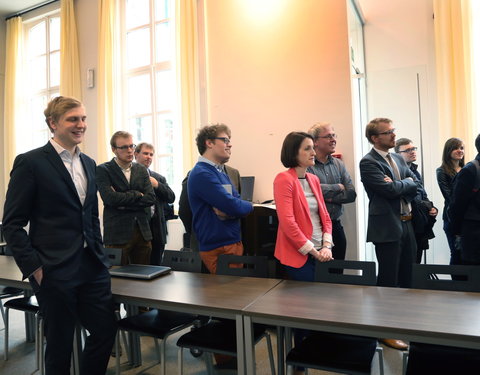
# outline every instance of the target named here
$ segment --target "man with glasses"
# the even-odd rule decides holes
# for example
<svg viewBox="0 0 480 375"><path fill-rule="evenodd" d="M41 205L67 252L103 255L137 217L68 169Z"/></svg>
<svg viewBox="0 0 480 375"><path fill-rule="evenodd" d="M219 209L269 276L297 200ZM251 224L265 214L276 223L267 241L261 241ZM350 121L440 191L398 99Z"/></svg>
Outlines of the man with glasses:
<svg viewBox="0 0 480 375"><path fill-rule="evenodd" d="M435 237L432 229L435 222L438 211L433 205L433 202L430 201L423 185L423 179L418 169L418 165L414 163L417 158L417 149L409 138L399 138L395 144L395 152L401 155L410 169L415 175L421 185L419 189L419 194L412 203L413 218L412 223L415 231L416 247L416 263L421 263L424 250L429 248L428 240Z"/></svg>
<svg viewBox="0 0 480 375"><path fill-rule="evenodd" d="M360 162L361 179L369 199L369 211L367 235L367 242L373 242L379 268L378 272L377 285L391 287L411 287L412 266L415 258L416 243L412 223L411 202L417 194L418 183L416 178L400 155L388 151L395 146L395 130L390 119L384 118L374 118L366 127L365 136L373 146L372 150L364 156ZM396 349L406 350L409 346L401 340L389 339L381 339L383 343Z"/></svg>
<svg viewBox="0 0 480 375"><path fill-rule="evenodd" d="M202 127L199 132L196 139L197 148L201 156L189 175L188 180L188 196L193 218L192 222L194 231L198 239L200 255L204 264L211 273L216 273L218 255L225 254L243 255L243 248L241 237L240 218L245 216L253 210L252 204L241 199L237 190L226 173L224 164L230 159L232 143L231 142L231 130L223 124Z"/></svg>
<svg viewBox="0 0 480 375"><path fill-rule="evenodd" d="M337 136L331 123L315 123L309 130L309 134L313 136L314 140L314 149L316 153L314 166L308 168L308 172L315 174L319 179L326 206L332 222L332 235L333 243L332 254L334 259L344 260L345 258L347 244L344 230L340 220L343 210L343 204L354 202L356 198L355 188L342 160L331 155L335 153Z"/></svg>
<svg viewBox="0 0 480 375"><path fill-rule="evenodd" d="M152 234L150 228L151 206L155 204L155 196L147 169L141 164L133 162L135 146L130 133L123 131L117 131L111 138L110 145L115 156L112 160L102 164L97 167L96 177L98 189L104 204L103 224L104 228L104 242L106 247L122 249L121 265L132 263L139 264L150 264Z"/></svg>

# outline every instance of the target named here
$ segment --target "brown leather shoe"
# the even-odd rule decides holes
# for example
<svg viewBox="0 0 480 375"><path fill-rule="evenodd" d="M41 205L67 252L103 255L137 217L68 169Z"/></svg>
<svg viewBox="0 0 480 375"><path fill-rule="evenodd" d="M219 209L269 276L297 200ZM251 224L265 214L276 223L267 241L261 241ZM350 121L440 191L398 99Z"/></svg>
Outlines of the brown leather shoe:
<svg viewBox="0 0 480 375"><path fill-rule="evenodd" d="M392 348L399 350L407 350L408 348L408 344L401 340L395 339L379 339L380 342Z"/></svg>

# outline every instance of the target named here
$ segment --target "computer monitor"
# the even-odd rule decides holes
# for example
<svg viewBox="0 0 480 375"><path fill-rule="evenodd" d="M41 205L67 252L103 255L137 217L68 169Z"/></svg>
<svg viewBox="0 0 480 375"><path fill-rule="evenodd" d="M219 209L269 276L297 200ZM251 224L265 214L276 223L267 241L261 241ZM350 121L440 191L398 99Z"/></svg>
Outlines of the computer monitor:
<svg viewBox="0 0 480 375"><path fill-rule="evenodd" d="M253 198L254 185L255 177L253 176L242 176L241 178L240 176L241 195L241 199L251 202L252 202Z"/></svg>

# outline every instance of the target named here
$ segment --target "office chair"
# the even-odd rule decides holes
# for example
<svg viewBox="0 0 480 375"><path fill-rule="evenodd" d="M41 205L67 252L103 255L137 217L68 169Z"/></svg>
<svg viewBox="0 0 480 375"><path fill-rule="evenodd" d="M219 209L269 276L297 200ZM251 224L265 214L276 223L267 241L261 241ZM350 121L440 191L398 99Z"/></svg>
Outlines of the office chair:
<svg viewBox="0 0 480 375"><path fill-rule="evenodd" d="M411 342L408 354L404 352L403 363L403 373L409 375L432 373L441 374L451 374L456 373L461 374L476 373L480 367L480 350L413 342ZM468 292L480 292L480 266L416 264L414 263L412 277L412 288L420 289L435 290L461 291ZM429 278L430 274L453 276L454 279L438 278ZM459 280L454 276L462 276Z"/></svg>
<svg viewBox="0 0 480 375"><path fill-rule="evenodd" d="M163 256L161 264L162 265L171 267L173 270L178 271L201 273L202 269L202 263L199 252L184 251L170 250L164 250Z"/></svg>
<svg viewBox="0 0 480 375"><path fill-rule="evenodd" d="M228 355L233 357L237 357L236 326L236 322L230 319L222 319L212 318L207 324L202 326L183 335L178 339L177 344L179 348L178 356L179 374L183 375L183 348L198 349L211 355L205 357L208 374L212 374L213 370L211 354L214 353ZM217 274L222 275L227 275L251 277L267 277L268 273L268 258L263 256L248 256L220 255L218 259L217 268ZM254 324L253 335L255 344L265 337L267 344L271 370L271 374L275 375L275 369L271 339L265 325L258 324ZM231 264L243 265L243 268L230 268Z"/></svg>
<svg viewBox="0 0 480 375"><path fill-rule="evenodd" d="M118 321L119 332L123 331L150 336L155 339L155 346L161 367L161 374L166 375L166 340L173 334L195 324L199 318L197 315L157 309L153 309L147 312L123 318ZM199 254L195 252L185 252L165 250L162 265L169 266L175 271L201 270L202 263ZM120 356L116 354L116 374L120 375ZM118 334L115 344L115 352L120 353Z"/></svg>
<svg viewBox="0 0 480 375"><path fill-rule="evenodd" d="M0 312L2 316L2 319L5 325L5 312L3 304L3 300L6 299L24 294L22 289L6 286L0 285Z"/></svg>
<svg viewBox="0 0 480 375"><path fill-rule="evenodd" d="M8 360L9 348L8 339L9 341L9 310L12 309L22 311L26 313L34 315L35 319L35 341L36 365L41 375L44 373L44 366L43 361L44 357L43 322L42 318L39 312L39 308L35 295L30 297L21 297L8 300L4 305L5 309L5 323L4 352L4 361Z"/></svg>
<svg viewBox="0 0 480 375"><path fill-rule="evenodd" d="M377 339L368 337L315 331L310 334L298 345L289 351L286 358L286 363L288 367L298 366L306 369L311 368L334 372L352 374L370 374L374 355L378 352L380 374L384 375L383 356L383 348L377 345ZM375 262L333 260L329 262L316 262L315 275L315 281L319 282L364 285L376 285L376 277ZM360 271L362 274L345 274L346 269ZM339 269L343 269L343 273L337 273Z"/></svg>

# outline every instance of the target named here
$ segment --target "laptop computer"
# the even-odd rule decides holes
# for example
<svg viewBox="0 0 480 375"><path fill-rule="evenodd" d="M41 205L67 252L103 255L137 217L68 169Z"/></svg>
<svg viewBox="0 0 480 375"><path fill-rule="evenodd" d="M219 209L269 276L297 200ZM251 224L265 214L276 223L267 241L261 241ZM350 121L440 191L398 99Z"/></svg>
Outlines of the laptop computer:
<svg viewBox="0 0 480 375"><path fill-rule="evenodd" d="M171 272L171 268L167 266L146 265L132 264L122 266L109 269L110 274L111 276L131 278L148 280L167 274Z"/></svg>
<svg viewBox="0 0 480 375"><path fill-rule="evenodd" d="M247 201L252 202L253 198L254 186L255 177L253 176L241 176L240 178L241 194L241 199Z"/></svg>

